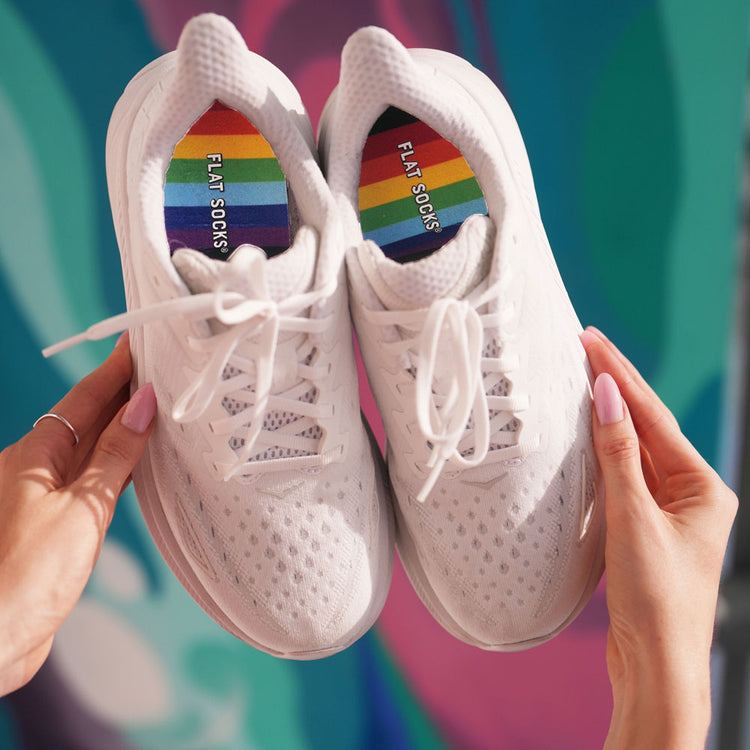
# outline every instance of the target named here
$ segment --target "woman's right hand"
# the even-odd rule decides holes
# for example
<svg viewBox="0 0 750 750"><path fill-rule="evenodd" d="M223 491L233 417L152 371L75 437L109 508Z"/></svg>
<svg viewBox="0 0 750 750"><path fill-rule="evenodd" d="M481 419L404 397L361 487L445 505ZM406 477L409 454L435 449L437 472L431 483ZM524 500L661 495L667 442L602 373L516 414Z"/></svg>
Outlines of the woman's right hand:
<svg viewBox="0 0 750 750"><path fill-rule="evenodd" d="M672 414L626 358L596 329L588 328L581 338L595 375L593 435L606 489L606 540L607 602L610 618L606 659L615 703L606 748L703 749L710 718L710 652L722 562L738 505L737 498L682 434Z"/></svg>

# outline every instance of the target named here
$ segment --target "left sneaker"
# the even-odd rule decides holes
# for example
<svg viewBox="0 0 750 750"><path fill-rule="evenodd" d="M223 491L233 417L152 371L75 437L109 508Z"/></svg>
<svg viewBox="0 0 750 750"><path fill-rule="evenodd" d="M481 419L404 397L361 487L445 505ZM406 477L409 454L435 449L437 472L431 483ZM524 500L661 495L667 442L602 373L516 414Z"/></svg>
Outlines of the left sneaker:
<svg viewBox="0 0 750 750"><path fill-rule="evenodd" d="M343 263L343 250L336 208L317 164L312 129L296 90L278 69L249 50L229 20L207 13L188 21L175 51L150 64L130 82L113 113L107 140L108 184L123 268L128 313L94 327L93 338L130 326L136 386L152 381L160 409L149 444L133 475L135 491L154 542L182 584L209 615L234 635L273 655L310 660L340 651L366 632L378 616L388 592L393 555L393 517L381 474L379 453L361 421Z"/></svg>
<svg viewBox="0 0 750 750"><path fill-rule="evenodd" d="M389 32L374 27L357 30L343 49L340 82L323 111L318 145L350 246L347 259L351 310L365 366L385 426L389 473L396 500L398 549L413 585L436 619L457 638L486 649L507 650L526 648L551 638L574 619L593 592L602 572L604 532L599 470L591 438L591 383L584 350L578 339L581 329L560 277L542 226L529 163L518 127L504 98L488 78L455 55L431 50L406 50Z"/></svg>

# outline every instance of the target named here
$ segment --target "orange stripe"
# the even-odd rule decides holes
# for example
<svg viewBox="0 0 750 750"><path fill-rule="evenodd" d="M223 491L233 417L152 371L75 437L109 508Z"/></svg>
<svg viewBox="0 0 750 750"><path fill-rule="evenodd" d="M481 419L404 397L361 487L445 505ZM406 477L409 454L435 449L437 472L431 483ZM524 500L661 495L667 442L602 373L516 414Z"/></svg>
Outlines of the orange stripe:
<svg viewBox="0 0 750 750"><path fill-rule="evenodd" d="M402 175L364 186L359 187L359 210L363 210L388 203L412 195L411 188L416 183ZM464 158L459 158L424 169L422 181L427 187L428 191L466 179L475 177Z"/></svg>
<svg viewBox="0 0 750 750"><path fill-rule="evenodd" d="M187 135L177 144L172 159L204 159L207 154L220 153L224 159L237 159L276 158L270 145L261 135Z"/></svg>

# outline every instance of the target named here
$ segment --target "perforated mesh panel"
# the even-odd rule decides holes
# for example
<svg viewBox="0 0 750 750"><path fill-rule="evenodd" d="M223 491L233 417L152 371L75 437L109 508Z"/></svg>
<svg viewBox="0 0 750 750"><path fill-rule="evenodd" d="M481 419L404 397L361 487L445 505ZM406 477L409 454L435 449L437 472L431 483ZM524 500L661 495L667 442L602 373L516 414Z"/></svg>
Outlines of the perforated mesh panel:
<svg viewBox="0 0 750 750"><path fill-rule="evenodd" d="M292 412L268 411L264 416L262 429L267 432L273 432L281 428L294 424L302 419L299 415ZM250 458L250 460L265 460L312 455L309 451L278 446L269 446L263 451ZM240 400L236 397L226 396L222 399L222 405L229 415L233 416L252 406L252 402ZM323 432L317 424L295 433L301 437L318 440L322 437ZM297 400L306 403L314 403L318 396L318 390L313 386ZM235 434L229 440L230 447L237 453L244 446L245 442L244 438ZM224 369L221 379L226 380L239 374L239 370L229 363ZM316 352L314 348L306 357L304 363L309 364ZM255 390L248 388L242 389L249 394L253 394Z"/></svg>

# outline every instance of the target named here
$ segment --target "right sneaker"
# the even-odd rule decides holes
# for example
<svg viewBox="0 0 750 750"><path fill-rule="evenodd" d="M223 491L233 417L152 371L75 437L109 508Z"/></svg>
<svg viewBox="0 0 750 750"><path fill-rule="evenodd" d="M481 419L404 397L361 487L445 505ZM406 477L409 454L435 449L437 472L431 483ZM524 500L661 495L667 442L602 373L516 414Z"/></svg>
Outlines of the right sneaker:
<svg viewBox="0 0 750 750"><path fill-rule="evenodd" d="M370 26L354 33L343 49L340 81L324 110L318 139L327 177L344 223L352 316L367 373L385 426L389 474L396 501L398 551L414 587L437 620L460 640L491 650L525 649L551 638L574 619L593 593L603 568L604 537L602 487L591 435L591 383L585 353L578 338L581 328L564 288L542 226L530 168L518 126L504 98L488 78L459 57L435 50L406 50L389 32Z"/></svg>
<svg viewBox="0 0 750 750"><path fill-rule="evenodd" d="M107 175L129 310L119 322L130 327L135 372L133 388L152 382L160 410L145 454L132 475L137 497L155 543L179 580L205 611L231 633L271 655L308 660L340 651L362 635L377 619L389 588L393 552L391 508L381 476L380 457L361 420L338 216L315 157L313 132L300 98L289 80L269 62L248 51L241 36L228 20L210 13L190 20L182 32L177 50L151 63L130 82L114 110L107 138Z"/></svg>

